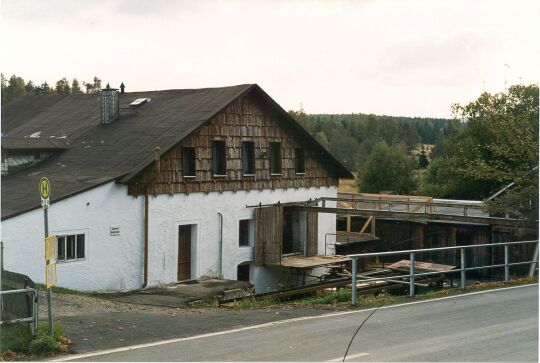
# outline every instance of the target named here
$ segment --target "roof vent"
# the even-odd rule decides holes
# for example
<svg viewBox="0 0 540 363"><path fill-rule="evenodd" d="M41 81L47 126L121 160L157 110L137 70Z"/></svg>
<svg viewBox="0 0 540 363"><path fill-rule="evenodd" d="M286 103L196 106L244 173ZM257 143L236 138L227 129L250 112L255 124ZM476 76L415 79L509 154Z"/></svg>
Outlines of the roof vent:
<svg viewBox="0 0 540 363"><path fill-rule="evenodd" d="M151 99L149 98L138 98L131 102L130 105L132 107L139 107L139 106L151 101Z"/></svg>
<svg viewBox="0 0 540 363"><path fill-rule="evenodd" d="M109 124L115 121L119 116L119 103L118 90L110 87L108 83L106 88L101 90L101 124Z"/></svg>

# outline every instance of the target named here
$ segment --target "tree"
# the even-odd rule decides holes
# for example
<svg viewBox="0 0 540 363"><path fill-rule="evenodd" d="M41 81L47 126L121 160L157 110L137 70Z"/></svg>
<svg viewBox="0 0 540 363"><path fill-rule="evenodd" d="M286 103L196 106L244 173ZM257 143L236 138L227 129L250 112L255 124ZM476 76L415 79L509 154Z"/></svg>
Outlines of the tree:
<svg viewBox="0 0 540 363"><path fill-rule="evenodd" d="M86 93L99 93L102 87L101 86L101 81L99 78L95 77L94 76L93 83L89 83L83 82L83 84L86 89Z"/></svg>
<svg viewBox="0 0 540 363"><path fill-rule="evenodd" d="M455 136L450 137L442 143L444 152L431 162L421 189L428 190L436 190L445 195L434 195L454 198L483 199L488 197L513 181L516 185L510 190L487 204L490 212L499 213L505 208L529 221L538 220L538 181L536 169L538 165L538 149L539 91L537 85L518 85L510 87L506 93L490 94L485 92L476 100L466 105L454 105L455 117L464 124ZM444 178L434 178L445 174Z"/></svg>
<svg viewBox="0 0 540 363"><path fill-rule="evenodd" d="M401 194L409 194L416 186L413 172L415 165L414 159L409 158L400 148L393 146L388 146L383 140L375 145L364 167L360 172L359 191L364 192L376 193L389 190L396 191Z"/></svg>
<svg viewBox="0 0 540 363"><path fill-rule="evenodd" d="M421 152L421 153L419 157L418 164L419 168L426 168L429 164L428 158L427 158L424 146L422 143Z"/></svg>
<svg viewBox="0 0 540 363"><path fill-rule="evenodd" d="M55 92L49 85L47 82L43 82L38 88L36 91L37 94L42 95L53 95Z"/></svg>
<svg viewBox="0 0 540 363"><path fill-rule="evenodd" d="M82 92L80 85L77 79L75 78L73 78L71 88L71 93L74 94L81 94Z"/></svg>
<svg viewBox="0 0 540 363"><path fill-rule="evenodd" d="M36 88L34 84L30 79L25 86L25 88L26 94L30 95L35 93L35 88Z"/></svg>
<svg viewBox="0 0 540 363"><path fill-rule="evenodd" d="M71 89L69 83L65 77L56 82L55 90L56 94L63 95L67 95L71 93Z"/></svg>

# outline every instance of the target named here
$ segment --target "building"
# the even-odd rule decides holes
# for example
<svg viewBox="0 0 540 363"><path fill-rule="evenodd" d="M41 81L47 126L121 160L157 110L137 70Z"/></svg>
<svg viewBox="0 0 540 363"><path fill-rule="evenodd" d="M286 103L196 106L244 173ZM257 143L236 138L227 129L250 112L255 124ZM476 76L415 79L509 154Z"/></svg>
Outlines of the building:
<svg viewBox="0 0 540 363"><path fill-rule="evenodd" d="M280 272L275 263L287 252L305 256L323 255L325 234L335 232L335 215L303 212L284 212L280 205L323 197L337 197L338 178L352 178L351 174L256 84L231 87L127 93L108 88L97 94L82 94L65 96L27 96L15 100L2 108L2 237L6 269L26 274L38 282L44 282L44 231L38 184L41 177L48 177L51 183L51 204L48 212L50 233L58 236L58 286L87 291L122 291L206 276L250 280L259 292L276 289Z"/></svg>

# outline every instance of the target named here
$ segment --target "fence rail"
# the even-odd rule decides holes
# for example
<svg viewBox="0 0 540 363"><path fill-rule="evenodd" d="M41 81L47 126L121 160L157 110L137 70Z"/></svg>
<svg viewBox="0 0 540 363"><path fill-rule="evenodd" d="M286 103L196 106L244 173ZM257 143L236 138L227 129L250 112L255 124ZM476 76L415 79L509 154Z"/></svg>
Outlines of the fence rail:
<svg viewBox="0 0 540 363"><path fill-rule="evenodd" d="M443 247L423 249L382 252L347 255L352 261L352 304L356 306L357 294L357 269L358 259L373 257L379 257L397 255L409 255L410 264L409 269L409 274L396 276L367 278L368 281L378 281L394 279L397 277L402 278L409 278L409 294L411 297L415 295L415 278L446 273L455 273L460 272L461 278L461 287L463 290L466 286L466 272L475 270L504 267L504 280L509 282L510 276L510 267L520 265L530 264L529 276L532 276L538 263L538 240L531 240L529 241L518 241L498 243L458 246ZM415 263L416 255L422 253L441 251L446 250L460 250L460 255L461 265L459 269L455 269L433 272L415 273ZM466 251L470 249L483 248L495 248L504 246L504 263L491 265L468 267L466 265ZM534 255L532 261L509 262L510 246L522 245L536 243Z"/></svg>
<svg viewBox="0 0 540 363"><path fill-rule="evenodd" d="M32 335L37 335L38 315L38 294L36 289L30 288L28 287L24 289L6 290L0 291L0 306L5 295L9 295L22 294L26 294L30 295L31 301L31 316L27 317L22 317L13 319L5 320L0 320L0 326L8 324L22 323L29 322L31 327Z"/></svg>

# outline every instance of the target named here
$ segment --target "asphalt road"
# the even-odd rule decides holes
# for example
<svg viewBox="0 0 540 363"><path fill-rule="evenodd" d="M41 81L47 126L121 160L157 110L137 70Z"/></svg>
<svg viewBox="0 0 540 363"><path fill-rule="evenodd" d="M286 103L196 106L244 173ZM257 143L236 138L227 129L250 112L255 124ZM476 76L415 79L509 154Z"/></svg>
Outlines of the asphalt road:
<svg viewBox="0 0 540 363"><path fill-rule="evenodd" d="M364 325L353 342L346 361L538 361L538 284L521 287L500 290L378 309ZM154 343L109 352L69 357L85 361L340 361L354 332L372 310L365 310L301 318L192 337L175 339L168 342Z"/></svg>

